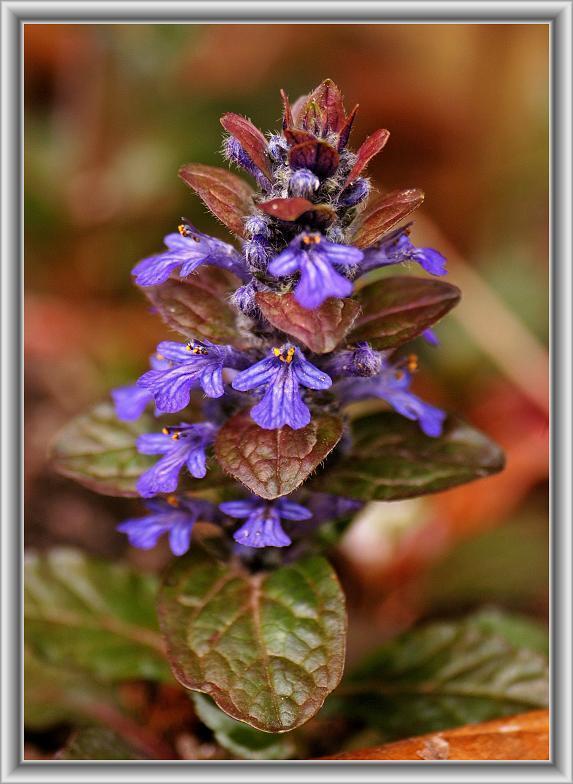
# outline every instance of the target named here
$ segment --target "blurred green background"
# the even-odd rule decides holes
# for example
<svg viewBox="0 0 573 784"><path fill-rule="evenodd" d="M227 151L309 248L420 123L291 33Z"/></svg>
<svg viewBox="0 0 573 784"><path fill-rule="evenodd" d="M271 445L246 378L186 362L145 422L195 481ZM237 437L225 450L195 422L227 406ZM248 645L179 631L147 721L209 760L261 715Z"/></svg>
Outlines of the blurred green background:
<svg viewBox="0 0 573 784"><path fill-rule="evenodd" d="M144 369L146 357L166 331L131 284L130 271L136 261L160 248L163 236L185 215L204 230L229 238L175 175L180 164L191 161L220 165L221 129L217 118L226 110L248 115L263 131L277 127L280 116L279 88L284 87L293 100L328 76L340 85L348 105L361 104L353 144L381 126L392 132L388 145L369 170L380 189L416 186L426 190L426 202L416 219L416 240L439 247L449 258L450 280L463 288L463 303L437 330L443 346L438 350L421 347L422 367L417 386L431 401L463 414L498 440L508 453L508 468L501 476L427 499L371 506L345 538L340 559L356 609L350 654L365 648L371 635L386 636L410 625L419 615L458 610L484 601L506 605L543 617L547 611L548 333L548 25L505 24L219 25L145 24L27 25L25 31L26 510L26 542L36 548L64 542L105 556L125 552L127 546L113 526L134 507L132 502L99 497L53 475L45 458L49 441L66 420L118 384L129 382ZM154 568L163 555L128 552L128 558Z"/></svg>

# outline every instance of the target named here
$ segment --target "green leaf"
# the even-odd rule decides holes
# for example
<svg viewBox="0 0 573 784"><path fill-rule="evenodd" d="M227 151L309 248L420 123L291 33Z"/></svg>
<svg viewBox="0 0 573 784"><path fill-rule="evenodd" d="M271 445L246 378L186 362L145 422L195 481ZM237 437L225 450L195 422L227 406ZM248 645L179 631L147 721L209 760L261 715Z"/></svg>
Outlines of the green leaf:
<svg viewBox="0 0 573 784"><path fill-rule="evenodd" d="M546 706L548 702L548 664L545 657L531 650L515 648L504 638L475 624L471 621L433 623L409 632L382 646L346 679L340 691L342 695L329 703L330 711L343 714L350 721L360 720L380 732L384 740L422 734L449 727L482 721Z"/></svg>
<svg viewBox="0 0 573 784"><path fill-rule="evenodd" d="M183 165L179 171L179 175L184 182L195 191L206 206L231 232L240 237L244 237L244 221L253 208L253 190L247 183L227 170L216 167L196 163Z"/></svg>
<svg viewBox="0 0 573 784"><path fill-rule="evenodd" d="M282 732L293 729L307 721L319 710L325 698L339 682L343 670L346 626L344 597L332 567L322 557L309 557L269 573L248 574L239 563L218 562L197 548L191 555L176 561L166 575L159 599L160 625L167 643L169 658L176 678L187 688L209 694L226 714L265 732Z"/></svg>
<svg viewBox="0 0 573 784"><path fill-rule="evenodd" d="M154 576L141 574L126 565L106 563L70 549L55 549L44 555L26 554L24 581L24 609L26 646L40 659L54 666L78 672L85 672L102 681L113 681L134 678L164 681L170 679L162 641L157 629L154 605L157 586Z"/></svg>
<svg viewBox="0 0 573 784"><path fill-rule="evenodd" d="M423 434L417 424L393 412L384 412L358 419L353 424L353 447L350 453L336 461L313 482L313 489L364 500L397 500L436 492L499 472L504 467L504 456L500 448L483 434L460 420L450 417L446 423L441 438L432 438Z"/></svg>
<svg viewBox="0 0 573 784"><path fill-rule="evenodd" d="M174 276L158 286L145 286L141 289L167 325L187 338L206 339L215 343L244 346L244 341L239 340L234 312L227 302L233 276L224 271L213 267L204 267L184 278Z"/></svg>
<svg viewBox="0 0 573 784"><path fill-rule="evenodd" d="M147 759L142 754L131 747L118 735L107 728L99 727L87 727L76 732L68 742L65 748L59 753L57 758L63 760L134 760Z"/></svg>
<svg viewBox="0 0 573 784"><path fill-rule="evenodd" d="M291 758L294 753L294 745L283 735L278 736L258 730L244 723L231 718L217 708L210 698L196 691L192 696L197 714L203 723L213 731L215 740L232 754L243 759L256 760L278 760Z"/></svg>
<svg viewBox="0 0 573 784"><path fill-rule="evenodd" d="M138 495L135 485L138 477L156 461L156 457L138 454L135 445L136 438L141 434L157 428L150 416L145 415L135 422L127 422L117 419L112 403L101 403L92 408L88 412L73 419L59 432L52 449L52 456L55 469L60 473L99 493L106 495L134 497Z"/></svg>
<svg viewBox="0 0 573 784"><path fill-rule="evenodd" d="M436 280L404 276L397 276L383 279L366 287L359 292L358 298L362 311L349 338L353 342L368 340L373 347L379 350L398 346L414 338L440 319L460 301L461 291L455 286Z"/></svg>
<svg viewBox="0 0 573 784"><path fill-rule="evenodd" d="M294 431L288 426L275 430L267 430L259 427L251 418L249 412L242 412L231 418L220 430L215 443L215 453L218 461L223 469L258 495L266 499L271 499L293 492L325 458L337 444L342 434L342 423L339 418L329 415L314 417L307 427Z"/></svg>
<svg viewBox="0 0 573 784"><path fill-rule="evenodd" d="M97 683L92 677L85 673L56 667L38 659L29 648L25 646L24 653L23 697L24 715L24 724L27 729L34 731L41 731L62 723L84 723L94 721L92 710L95 705L109 705L116 701L108 686Z"/></svg>
<svg viewBox="0 0 573 784"><path fill-rule="evenodd" d="M467 622L483 632L495 634L504 638L512 647L532 650L547 657L549 653L549 639L548 630L546 626L524 615L503 612L495 608L485 608L469 617Z"/></svg>
<svg viewBox="0 0 573 784"><path fill-rule="evenodd" d="M318 308L311 310L304 308L296 302L292 294L281 295L270 292L261 292L256 295L257 303L266 319L275 327L285 333L298 339L315 353L327 353L333 351L353 324L360 310L359 304L354 299L343 299L329 298Z"/></svg>

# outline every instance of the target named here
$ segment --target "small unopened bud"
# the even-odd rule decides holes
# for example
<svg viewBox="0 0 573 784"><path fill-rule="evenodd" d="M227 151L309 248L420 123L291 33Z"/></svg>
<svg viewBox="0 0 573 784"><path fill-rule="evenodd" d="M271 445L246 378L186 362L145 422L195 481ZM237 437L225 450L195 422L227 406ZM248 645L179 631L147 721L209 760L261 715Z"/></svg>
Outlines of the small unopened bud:
<svg viewBox="0 0 573 784"><path fill-rule="evenodd" d="M246 260L251 271L255 273L260 272L265 272L268 265L268 255L266 243L259 238L255 237L245 243L244 248Z"/></svg>
<svg viewBox="0 0 573 784"><path fill-rule="evenodd" d="M282 162L286 159L286 155L288 150L288 145L285 138L278 134L272 134L269 140L268 147L268 153L271 159L278 163Z"/></svg>
<svg viewBox="0 0 573 784"><path fill-rule="evenodd" d="M245 232L249 238L259 237L267 239L269 235L269 229L267 220L260 215L250 215L245 222Z"/></svg>
<svg viewBox="0 0 573 784"><path fill-rule="evenodd" d="M363 178L359 178L342 191L337 202L342 206L349 207L357 205L367 197L370 191L370 184L368 180Z"/></svg>
<svg viewBox="0 0 573 784"><path fill-rule="evenodd" d="M333 225L327 229L326 234L326 238L331 242L340 244L344 244L344 232L341 227L337 225Z"/></svg>
<svg viewBox="0 0 573 784"><path fill-rule="evenodd" d="M245 315L251 318L257 316L258 309L255 298L256 292L251 282L237 289L232 296L232 303Z"/></svg>
<svg viewBox="0 0 573 784"><path fill-rule="evenodd" d="M317 191L320 185L320 181L316 175L307 169L300 169L292 173L289 182L289 195L296 197L309 198Z"/></svg>

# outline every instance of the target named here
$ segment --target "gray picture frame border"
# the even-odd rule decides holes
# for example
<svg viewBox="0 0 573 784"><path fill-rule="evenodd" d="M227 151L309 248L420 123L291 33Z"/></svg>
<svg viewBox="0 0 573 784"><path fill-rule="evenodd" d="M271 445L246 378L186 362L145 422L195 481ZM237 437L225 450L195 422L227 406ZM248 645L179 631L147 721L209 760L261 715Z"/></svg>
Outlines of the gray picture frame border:
<svg viewBox="0 0 573 784"><path fill-rule="evenodd" d="M549 1L483 0L456 1L320 0L211 0L204 2L177 0L131 2L127 0L1 0L2 107L1 192L2 311L1 492L2 523L1 572L1 782L139 782L270 782L410 782L572 782L572 519L572 377L571 170L571 82L572 0ZM319 761L253 762L241 761L58 762L22 761L21 694L22 628L23 398L22 318L23 314L23 154L22 81L23 25L54 22L101 23L354 23L539 23L550 26L551 46L550 158L551 398L551 509L551 760L547 762L335 762Z"/></svg>

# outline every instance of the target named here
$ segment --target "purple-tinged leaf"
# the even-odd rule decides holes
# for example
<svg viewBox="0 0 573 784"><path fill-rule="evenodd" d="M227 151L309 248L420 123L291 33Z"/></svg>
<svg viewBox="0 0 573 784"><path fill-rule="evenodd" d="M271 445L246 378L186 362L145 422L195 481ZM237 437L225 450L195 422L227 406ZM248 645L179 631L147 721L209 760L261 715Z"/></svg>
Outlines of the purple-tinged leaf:
<svg viewBox="0 0 573 784"><path fill-rule="evenodd" d="M358 299L362 310L349 337L351 343L366 340L377 350L396 347L418 336L426 329L440 319L460 301L461 293L457 287L443 282L430 279L404 276L386 278L366 287L359 292Z"/></svg>
<svg viewBox="0 0 573 784"><path fill-rule="evenodd" d="M327 695L339 684L344 664L346 629L345 599L334 570L323 557L311 556L269 572L249 573L236 559L230 563L219 561L197 548L187 556L176 560L165 576L158 603L160 626L167 644L168 655L175 677L185 688L209 694L220 709L232 717L268 733L281 733L298 727L317 714Z"/></svg>
<svg viewBox="0 0 573 784"><path fill-rule="evenodd" d="M260 203L257 205L260 210L269 215L285 221L295 221L302 215L310 210L315 209L316 205L308 200L301 197L293 197L289 198L276 198Z"/></svg>
<svg viewBox="0 0 573 784"><path fill-rule="evenodd" d="M248 119L234 113L225 113L220 120L221 124L225 130L237 139L245 151L257 167L269 180L272 180L272 174L267 153L267 141L262 132Z"/></svg>
<svg viewBox="0 0 573 784"><path fill-rule="evenodd" d="M342 421L335 416L325 415L313 418L309 425L299 430L293 430L288 426L275 430L261 429L252 419L247 410L232 417L219 432L215 445L216 458L224 470L262 498L271 499L293 492L325 458L337 444L342 434Z"/></svg>
<svg viewBox="0 0 573 784"><path fill-rule="evenodd" d="M203 267L187 277L173 276L162 284L154 287L140 287L167 325L187 338L205 339L218 344L231 344L238 348L245 348L245 340L238 334L235 318L235 313L228 303L230 293L236 286L236 278L228 272L212 267Z"/></svg>
<svg viewBox="0 0 573 784"><path fill-rule="evenodd" d="M304 308L296 302L292 294L281 295L270 292L259 292L256 297L257 304L265 317L273 326L285 333L296 338L315 353L327 353L333 351L354 323L360 310L359 304L354 299L343 299L329 298L318 308L311 310Z"/></svg>
<svg viewBox="0 0 573 784"><path fill-rule="evenodd" d="M336 216L334 209L326 204L315 204L301 197L293 197L289 198L279 198L273 199L260 203L258 206L264 213L285 221L298 221L308 226L323 229L332 223Z"/></svg>
<svg viewBox="0 0 573 784"><path fill-rule="evenodd" d="M289 145L293 146L297 144L301 144L307 142L311 142L315 143L317 141L315 135L311 132L300 129L292 128L294 129L288 128L284 130L284 135Z"/></svg>
<svg viewBox="0 0 573 784"><path fill-rule="evenodd" d="M352 424L352 449L327 470L318 475L309 488L365 501L376 500L396 500L420 496L440 491L497 473L504 468L504 455L499 446L484 434L459 420L449 416L441 437L430 437L423 434L417 424L394 412L383 412L358 419Z"/></svg>
<svg viewBox="0 0 573 784"><path fill-rule="evenodd" d="M354 120L358 110L359 106L357 103L351 112L346 119L346 120L339 133L338 150L340 153L347 146L352 128Z"/></svg>
<svg viewBox="0 0 573 784"><path fill-rule="evenodd" d="M308 97L309 105L312 101L318 108L322 123L320 129L320 133L325 134L332 132L338 132L344 125L346 118L342 97L339 89L335 83L330 79L325 79L316 89L312 91Z"/></svg>
<svg viewBox="0 0 573 784"><path fill-rule="evenodd" d="M326 142L318 140L297 144L290 148L289 153L289 162L292 168L297 169L302 168L306 168L314 172L318 176L323 178L329 176L335 172L339 163L339 155L335 148Z"/></svg>
<svg viewBox="0 0 573 784"><path fill-rule="evenodd" d="M374 244L404 218L421 205L424 199L424 192L418 189L405 189L407 190L394 191L384 195L375 197L368 205L364 213L358 217L351 227L355 231L352 240L352 244L359 248L366 248Z"/></svg>
<svg viewBox="0 0 573 784"><path fill-rule="evenodd" d="M347 187L350 184L359 176L366 167L371 159L381 151L385 145L390 135L389 131L385 129L379 129L369 136L362 144L356 154L357 158L353 166L344 183L343 188Z"/></svg>
<svg viewBox="0 0 573 784"><path fill-rule="evenodd" d="M287 94L284 89L280 89L280 93L283 104L283 130L286 130L288 128L292 128L294 124L294 120L291 107L289 98Z"/></svg>
<svg viewBox="0 0 573 784"><path fill-rule="evenodd" d="M308 100L308 95L300 95L292 105L292 115L295 127L300 127L302 117L302 113L305 107Z"/></svg>
<svg viewBox="0 0 573 784"><path fill-rule="evenodd" d="M247 183L227 170L201 164L186 164L180 168L179 175L183 181L193 189L212 213L232 232L239 237L245 237L244 220L251 211L253 206L253 190Z"/></svg>

